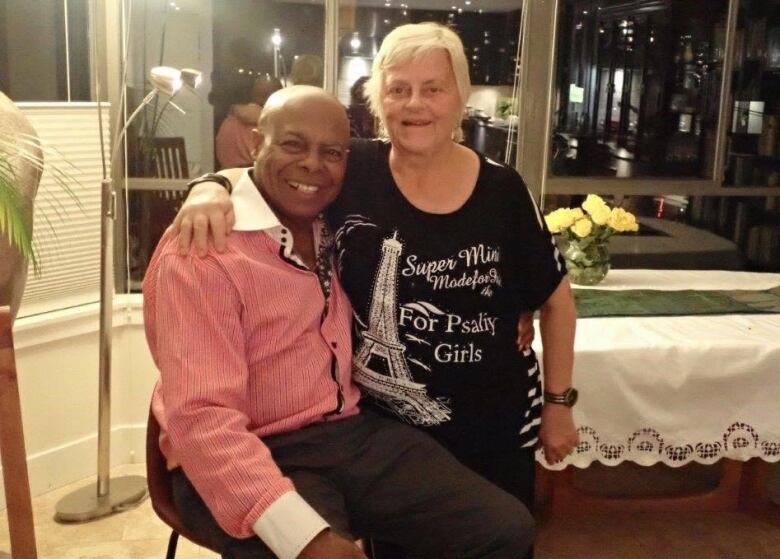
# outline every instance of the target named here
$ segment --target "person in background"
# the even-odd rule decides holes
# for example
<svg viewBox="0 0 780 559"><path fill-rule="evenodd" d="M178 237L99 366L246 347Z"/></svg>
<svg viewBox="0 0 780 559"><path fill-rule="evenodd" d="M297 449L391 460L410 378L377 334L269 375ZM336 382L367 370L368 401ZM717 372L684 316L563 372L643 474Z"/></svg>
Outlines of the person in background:
<svg viewBox="0 0 780 559"><path fill-rule="evenodd" d="M312 54L302 54L295 57L291 68L289 78L293 85L309 85L319 87L323 87L323 63L320 56Z"/></svg>
<svg viewBox="0 0 780 559"><path fill-rule="evenodd" d="M387 35L373 63L372 75L365 86L371 109L387 139L351 142L348 170L341 196L328 208L327 216L336 234L339 273L354 310L354 378L364 391L366 406L430 433L466 465L534 509L535 446L540 445L548 462L561 461L579 442L571 410L578 396L572 384L576 311L563 260L526 185L514 169L491 160L459 144L461 116L470 92L468 65L460 39L449 28L432 23L402 25ZM210 233L218 249L225 245L224 235L231 230L232 210L224 188L214 183L196 185L174 223L182 250L188 250L193 234L198 252L204 253ZM518 351L516 327L520 315L538 310L544 353L542 368L530 347Z"/></svg>
<svg viewBox="0 0 780 559"><path fill-rule="evenodd" d="M253 137L252 132L260 116L261 109L270 95L282 87L281 81L266 74L255 78L247 73L243 73L238 75L234 84L229 112L220 125L215 140L216 157L220 168L244 167L252 164Z"/></svg>
<svg viewBox="0 0 780 559"><path fill-rule="evenodd" d="M372 138L376 137L376 133L374 121L374 117L369 110L363 87L369 76L362 76L356 80L350 89L350 103L347 108L347 112L350 122L350 136L357 138Z"/></svg>

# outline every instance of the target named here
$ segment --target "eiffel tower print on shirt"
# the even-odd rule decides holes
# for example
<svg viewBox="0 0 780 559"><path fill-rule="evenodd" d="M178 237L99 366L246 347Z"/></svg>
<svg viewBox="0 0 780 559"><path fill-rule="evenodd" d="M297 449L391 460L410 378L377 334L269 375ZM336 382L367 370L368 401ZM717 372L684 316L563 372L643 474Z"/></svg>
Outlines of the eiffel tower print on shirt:
<svg viewBox="0 0 780 559"><path fill-rule="evenodd" d="M425 385L414 381L405 357L406 347L400 340L398 332L397 299L398 264L403 247L395 232L393 237L384 239L381 249L382 253L379 267L374 281L367 327L362 333L362 339L353 359L353 378L367 392L384 403L396 414L413 424L430 426L450 421L452 411L445 405L429 396Z"/></svg>

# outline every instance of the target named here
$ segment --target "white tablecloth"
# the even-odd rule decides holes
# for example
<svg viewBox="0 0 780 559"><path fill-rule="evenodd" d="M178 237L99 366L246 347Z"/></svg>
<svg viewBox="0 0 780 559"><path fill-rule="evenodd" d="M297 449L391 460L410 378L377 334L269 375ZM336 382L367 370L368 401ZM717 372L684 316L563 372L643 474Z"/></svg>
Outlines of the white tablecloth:
<svg viewBox="0 0 780 559"><path fill-rule="evenodd" d="M581 397L574 409L574 418L580 430L581 445L567 460L550 469L560 469L570 464L584 468L595 461L612 466L626 460L645 465L661 462L675 467L692 461L710 464L724 457L741 460L757 457L773 462L780 460L780 314L751 314L666 317L585 318L578 321L575 348L575 382ZM780 274L709 271L613 270L597 289L704 289L765 289L780 285Z"/></svg>

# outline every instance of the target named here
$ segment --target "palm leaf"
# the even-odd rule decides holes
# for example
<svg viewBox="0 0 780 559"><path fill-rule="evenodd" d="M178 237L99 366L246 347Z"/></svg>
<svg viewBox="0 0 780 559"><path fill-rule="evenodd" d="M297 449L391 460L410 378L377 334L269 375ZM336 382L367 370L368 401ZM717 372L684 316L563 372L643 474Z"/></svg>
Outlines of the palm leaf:
<svg viewBox="0 0 780 559"><path fill-rule="evenodd" d="M39 267L32 241L31 228L24 218L21 202L15 186L16 180L16 175L8 160L4 154L0 153L0 234L5 235L11 246L17 249L24 260L32 262L35 274L39 273Z"/></svg>
<svg viewBox="0 0 780 559"><path fill-rule="evenodd" d="M46 170L52 179L76 204L78 208L83 209L82 203L71 186L73 182L77 187L82 185L74 176L79 172L78 168L71 163L56 149L41 142L37 137L22 133L16 133L12 139L0 137L0 152L13 153L42 173L44 169L44 159L45 155L54 156L65 163L65 169L50 163L46 165ZM59 214L58 209L65 209L58 200L59 208L53 210ZM36 153L39 149L43 155L39 157Z"/></svg>
<svg viewBox="0 0 780 559"><path fill-rule="evenodd" d="M32 263L35 275L40 275L41 269L37 247L31 234L31 224L26 224L22 212L21 203L16 186L17 177L9 160L9 153L25 162L43 174L45 156L63 161L63 167L48 162L45 167L49 177L83 212L83 206L73 187L82 187L76 176L80 171L56 149L46 145L33 135L18 132L10 136L0 136L0 234L6 234L12 247L16 248L24 259ZM44 191L40 193L40 202L47 206L46 211L37 212L56 239L55 228L48 213L53 212L60 220L64 219L66 209L58 197Z"/></svg>

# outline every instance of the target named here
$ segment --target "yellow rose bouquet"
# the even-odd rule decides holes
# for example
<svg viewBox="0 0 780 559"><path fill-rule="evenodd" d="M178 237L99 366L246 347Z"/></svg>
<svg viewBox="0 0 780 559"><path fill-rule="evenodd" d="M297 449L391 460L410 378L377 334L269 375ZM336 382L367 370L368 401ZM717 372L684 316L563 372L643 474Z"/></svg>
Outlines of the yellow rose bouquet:
<svg viewBox="0 0 780 559"><path fill-rule="evenodd" d="M608 240L613 234L638 231L638 224L635 216L619 207L612 208L600 197L590 193L579 208L559 208L545 216L546 223L552 233L561 235L564 242L562 248L571 282L586 285L594 285L603 280L609 270L610 263L609 259Z"/></svg>

